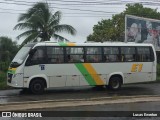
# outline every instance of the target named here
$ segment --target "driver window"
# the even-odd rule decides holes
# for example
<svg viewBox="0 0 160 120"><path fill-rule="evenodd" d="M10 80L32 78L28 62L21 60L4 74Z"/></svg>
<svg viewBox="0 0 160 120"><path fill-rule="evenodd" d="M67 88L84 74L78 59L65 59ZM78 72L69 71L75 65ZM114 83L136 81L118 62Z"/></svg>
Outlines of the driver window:
<svg viewBox="0 0 160 120"><path fill-rule="evenodd" d="M37 49L32 58L32 60L42 60L44 57L44 51L41 49Z"/></svg>
<svg viewBox="0 0 160 120"><path fill-rule="evenodd" d="M46 62L45 58L46 60L44 47L36 47L38 48L34 48L36 49L34 53L32 54L34 55L30 55L27 61L28 62L30 63L28 64L34 65L41 64L45 64Z"/></svg>

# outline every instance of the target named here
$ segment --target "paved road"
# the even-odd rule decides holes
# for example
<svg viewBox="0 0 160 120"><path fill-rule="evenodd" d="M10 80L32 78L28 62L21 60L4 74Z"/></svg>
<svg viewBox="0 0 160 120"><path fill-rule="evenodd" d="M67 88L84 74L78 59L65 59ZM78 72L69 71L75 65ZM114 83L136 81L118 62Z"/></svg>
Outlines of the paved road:
<svg viewBox="0 0 160 120"><path fill-rule="evenodd" d="M1 104L5 103L14 102L35 101L44 100L53 100L72 99L85 99L101 97L105 97L122 96L126 96L145 95L160 95L160 83L150 83L146 84L132 84L123 86L121 90L117 91L110 91L106 89L87 87L71 88L56 88L47 90L43 95L33 95L25 92L20 89L5 90L1 90L0 93L0 102Z"/></svg>
<svg viewBox="0 0 160 120"><path fill-rule="evenodd" d="M160 102L146 102L142 103L136 103L120 104L112 104L102 105L86 106L70 107L56 108L44 109L38 109L41 111L54 111L53 114L56 111L88 111L94 111L95 114L99 114L100 113L96 111L98 111L103 112L105 117L107 113L108 114L110 114L109 110L110 111L115 111L117 112L112 112L116 117L118 113L120 117L122 112L123 113L124 112L124 115L128 116L130 116L129 118L127 117L122 117L116 118L114 117L114 119L118 120L119 119L125 120L129 119L134 120L159 120L160 118L160 117L135 117L128 115L127 114L127 112L125 114L125 110L126 111L131 111L131 113L132 115L138 113L145 115L144 114L144 113L151 114L151 113L156 114L160 116L160 107ZM106 118L102 116L102 119L101 117L87 118L83 118L86 120L90 120L94 119L94 120L98 119L102 120L106 119L109 120L113 120L113 118L113 117L108 117ZM70 118L60 118L60 117L58 119L63 120L67 120ZM159 112L155 112L158 111L159 111ZM107 115L109 116L111 115ZM83 113L82 114L83 116Z"/></svg>
<svg viewBox="0 0 160 120"><path fill-rule="evenodd" d="M10 90L1 90L0 93L0 102L1 104L5 103L14 102L35 101L44 100L52 100L73 99L85 99L89 98L108 97L128 96L145 95L156 95L160 96L160 83L151 83L147 84L135 84L127 85L123 86L121 90L119 91L109 91L105 89L100 89L88 87L74 88L65 88L50 89L45 92L45 94L41 95L34 95L27 93L26 93L21 90L16 89ZM138 103L118 104L98 105L87 106L71 107L56 108L44 109L42 110L46 111L50 110L51 111L144 111L142 110L148 111L146 110L153 111L160 111L160 102L145 102L143 103ZM126 117L122 117L118 118L108 117L107 120L120 120L118 119L127 120L129 119L134 120L159 120L160 118L152 117L129 117L131 118ZM69 117L57 117L56 120L70 120L70 119L74 120L78 120L106 120L106 118L104 117L90 117L92 118L86 117L88 118L81 117L77 118ZM13 118L16 120L31 120L36 118ZM56 119L51 117L49 118L38 118L38 120L43 120L48 119L46 120L51 120ZM5 118L0 118L0 120L12 120L12 118L10 119L11 118L3 119ZM37 110L41 110L43 109L39 109Z"/></svg>

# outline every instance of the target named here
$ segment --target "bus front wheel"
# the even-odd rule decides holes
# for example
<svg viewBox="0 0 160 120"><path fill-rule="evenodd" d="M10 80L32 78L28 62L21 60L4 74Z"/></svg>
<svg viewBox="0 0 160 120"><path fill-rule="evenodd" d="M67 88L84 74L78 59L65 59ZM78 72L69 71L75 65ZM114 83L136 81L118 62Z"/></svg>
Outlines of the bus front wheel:
<svg viewBox="0 0 160 120"><path fill-rule="evenodd" d="M39 79L33 79L35 80L31 81L30 86L29 88L32 93L35 94L42 94L44 91L45 85L43 80Z"/></svg>
<svg viewBox="0 0 160 120"><path fill-rule="evenodd" d="M121 78L116 76L115 77L111 77L109 81L109 87L108 85L109 89L114 90L119 90L121 88L122 82Z"/></svg>

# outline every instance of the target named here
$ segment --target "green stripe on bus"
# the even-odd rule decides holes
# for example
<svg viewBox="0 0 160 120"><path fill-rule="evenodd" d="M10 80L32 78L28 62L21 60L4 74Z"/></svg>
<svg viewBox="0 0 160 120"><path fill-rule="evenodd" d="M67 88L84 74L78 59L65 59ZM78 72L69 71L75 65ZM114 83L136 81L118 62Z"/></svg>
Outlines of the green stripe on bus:
<svg viewBox="0 0 160 120"><path fill-rule="evenodd" d="M61 46L68 46L67 43L61 42L57 43Z"/></svg>
<svg viewBox="0 0 160 120"><path fill-rule="evenodd" d="M84 64L78 63L76 64L75 64L78 69L82 74L85 78L89 85L96 85L96 83L92 77L83 65Z"/></svg>
<svg viewBox="0 0 160 120"><path fill-rule="evenodd" d="M14 70L9 70L6 72L13 74L15 74L16 71Z"/></svg>

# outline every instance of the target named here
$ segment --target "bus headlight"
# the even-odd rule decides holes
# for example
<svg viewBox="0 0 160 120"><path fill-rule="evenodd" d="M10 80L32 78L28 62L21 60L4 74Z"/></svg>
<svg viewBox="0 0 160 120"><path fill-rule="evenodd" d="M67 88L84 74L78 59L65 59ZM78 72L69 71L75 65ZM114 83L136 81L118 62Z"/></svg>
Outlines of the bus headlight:
<svg viewBox="0 0 160 120"><path fill-rule="evenodd" d="M14 74L13 77L14 78L22 75L24 73L16 73L18 74Z"/></svg>

